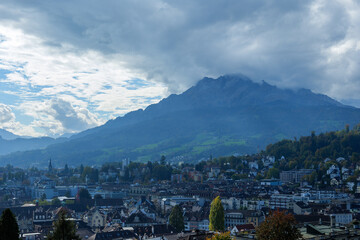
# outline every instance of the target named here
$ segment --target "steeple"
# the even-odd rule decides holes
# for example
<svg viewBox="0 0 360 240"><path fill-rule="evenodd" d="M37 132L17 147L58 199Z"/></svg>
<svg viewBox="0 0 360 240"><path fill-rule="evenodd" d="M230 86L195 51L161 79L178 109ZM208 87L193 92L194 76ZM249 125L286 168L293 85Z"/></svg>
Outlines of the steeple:
<svg viewBox="0 0 360 240"><path fill-rule="evenodd" d="M48 172L52 172L53 168L52 167L51 157L49 161Z"/></svg>

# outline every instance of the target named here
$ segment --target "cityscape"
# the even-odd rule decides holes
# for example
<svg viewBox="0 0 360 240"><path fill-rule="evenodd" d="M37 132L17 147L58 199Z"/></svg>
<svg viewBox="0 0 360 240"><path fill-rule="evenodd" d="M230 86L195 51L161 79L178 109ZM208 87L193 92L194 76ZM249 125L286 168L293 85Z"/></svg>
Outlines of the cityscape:
<svg viewBox="0 0 360 240"><path fill-rule="evenodd" d="M360 240L360 25L360 2L355 0L293 0L180 0L61 0L0 0L0 240Z"/></svg>

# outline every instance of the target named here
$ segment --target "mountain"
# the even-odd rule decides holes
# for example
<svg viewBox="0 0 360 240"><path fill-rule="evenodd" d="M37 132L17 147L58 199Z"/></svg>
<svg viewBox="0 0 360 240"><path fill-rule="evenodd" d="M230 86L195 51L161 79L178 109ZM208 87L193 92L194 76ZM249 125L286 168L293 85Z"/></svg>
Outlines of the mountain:
<svg viewBox="0 0 360 240"><path fill-rule="evenodd" d="M0 157L0 164L4 165L8 163L19 166L27 166L30 161L46 162L51 157L54 163L61 166L65 164L100 164L104 162L117 161L126 158L139 161L146 161L159 160L161 155L166 155L169 161L194 161L211 156L254 153L268 144L286 138L291 138L307 135L312 131L321 132L342 129L346 124L355 125L360 121L360 109L344 105L322 94L316 94L306 89L293 90L281 89L264 82L256 83L241 75L226 75L217 79L205 78L183 93L178 95L173 94L156 104L150 105L144 110L138 110L109 121L105 125L85 131L71 137L69 141L63 143L50 145L47 149L15 153Z"/></svg>
<svg viewBox="0 0 360 240"><path fill-rule="evenodd" d="M3 139L7 140L11 140L21 137L19 136L18 136L10 132L3 129L0 129L0 137Z"/></svg>
<svg viewBox="0 0 360 240"><path fill-rule="evenodd" d="M48 146L55 143L61 143L67 140L66 138L60 138L56 139L48 137L33 138L24 136L19 136L12 133L8 131L1 129L0 130L0 155L3 155L15 152L22 151L40 149L46 148Z"/></svg>
<svg viewBox="0 0 360 240"><path fill-rule="evenodd" d="M37 149L43 149L52 144L59 143L61 143L66 141L69 139L63 138L58 138L56 139L48 137L30 138L24 138L17 136L17 138L8 140L4 139L0 135L0 155L4 155L20 151L34 150Z"/></svg>

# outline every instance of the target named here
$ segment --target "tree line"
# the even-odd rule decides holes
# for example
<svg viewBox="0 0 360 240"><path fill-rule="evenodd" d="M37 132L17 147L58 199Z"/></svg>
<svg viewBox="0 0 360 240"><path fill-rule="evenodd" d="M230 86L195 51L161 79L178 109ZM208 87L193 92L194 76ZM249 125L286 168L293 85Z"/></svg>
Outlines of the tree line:
<svg viewBox="0 0 360 240"><path fill-rule="evenodd" d="M57 220L53 222L53 227L52 231L48 234L47 239L52 240L62 240L67 239L76 240L80 240L80 237L76 233L76 228L75 223L67 219L66 212L62 210L59 213ZM2 213L0 220L0 240L20 240L21 238L18 224L15 216L9 208L6 208Z"/></svg>
<svg viewBox="0 0 360 240"><path fill-rule="evenodd" d="M293 240L300 239L302 236L300 232L296 227L296 222L294 216L284 211L277 210L270 213L265 219L256 229L256 235L257 239L262 240ZM224 209L222 205L220 197L218 195L211 203L210 213L209 218L209 230L215 232L211 240L231 240L230 232L225 232L225 216ZM183 212L180 206L176 205L172 210L169 219L169 224L173 226L178 232L184 231L185 228L184 223Z"/></svg>

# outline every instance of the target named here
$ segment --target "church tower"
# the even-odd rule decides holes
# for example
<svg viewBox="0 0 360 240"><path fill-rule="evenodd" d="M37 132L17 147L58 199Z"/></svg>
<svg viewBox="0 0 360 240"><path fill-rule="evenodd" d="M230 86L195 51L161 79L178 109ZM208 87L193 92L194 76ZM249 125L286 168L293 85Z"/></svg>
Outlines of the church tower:
<svg viewBox="0 0 360 240"><path fill-rule="evenodd" d="M51 157L49 161L48 172L50 172L50 174L53 170L51 159Z"/></svg>

